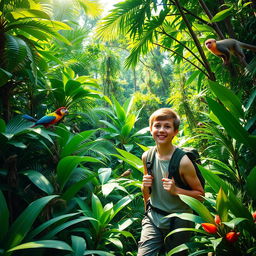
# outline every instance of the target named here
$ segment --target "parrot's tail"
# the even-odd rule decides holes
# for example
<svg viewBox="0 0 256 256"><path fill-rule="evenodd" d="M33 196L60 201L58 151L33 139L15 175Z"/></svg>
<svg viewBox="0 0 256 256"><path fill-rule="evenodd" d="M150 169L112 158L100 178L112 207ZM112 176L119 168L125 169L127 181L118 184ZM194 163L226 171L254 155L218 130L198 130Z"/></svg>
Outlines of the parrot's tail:
<svg viewBox="0 0 256 256"><path fill-rule="evenodd" d="M23 118L29 121L35 122L38 120L26 114L25 114L21 116L23 117Z"/></svg>

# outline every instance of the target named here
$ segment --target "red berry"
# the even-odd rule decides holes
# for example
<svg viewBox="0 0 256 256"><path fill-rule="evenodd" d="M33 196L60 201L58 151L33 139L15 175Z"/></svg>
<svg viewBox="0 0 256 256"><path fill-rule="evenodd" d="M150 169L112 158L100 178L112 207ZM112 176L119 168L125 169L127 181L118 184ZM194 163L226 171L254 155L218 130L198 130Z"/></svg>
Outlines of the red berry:
<svg viewBox="0 0 256 256"><path fill-rule="evenodd" d="M221 224L221 220L219 215L216 215L215 218L215 222L218 226L219 225Z"/></svg>
<svg viewBox="0 0 256 256"><path fill-rule="evenodd" d="M237 241L240 234L240 232L230 231L232 232L227 233L225 237L228 242L233 243Z"/></svg>
<svg viewBox="0 0 256 256"><path fill-rule="evenodd" d="M217 228L214 224L208 223L203 223L201 224L204 230L209 233L213 234L217 232Z"/></svg>
<svg viewBox="0 0 256 256"><path fill-rule="evenodd" d="M252 216L254 220L255 223L256 221L256 211L252 213Z"/></svg>

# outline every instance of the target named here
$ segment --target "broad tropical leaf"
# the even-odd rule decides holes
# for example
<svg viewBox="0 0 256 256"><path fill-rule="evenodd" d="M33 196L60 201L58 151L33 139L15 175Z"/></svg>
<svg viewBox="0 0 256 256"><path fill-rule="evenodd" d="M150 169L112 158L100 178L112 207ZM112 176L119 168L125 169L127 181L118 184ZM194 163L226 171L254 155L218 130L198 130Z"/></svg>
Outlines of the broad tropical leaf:
<svg viewBox="0 0 256 256"><path fill-rule="evenodd" d="M3 194L1 190L0 191L0 224L1 228L0 237L0 242L4 238L8 230L9 226L9 212L6 201Z"/></svg>
<svg viewBox="0 0 256 256"><path fill-rule="evenodd" d="M39 240L41 241L37 241L25 243L17 246L7 251L10 252L18 250L28 249L45 248L52 248L60 250L73 251L71 247L66 243L62 241L54 240Z"/></svg>
<svg viewBox="0 0 256 256"><path fill-rule="evenodd" d="M53 196L48 196L38 199L30 204L19 216L12 225L9 230L8 234L8 238L6 244L6 248L12 248L20 243L24 238L31 228L34 222L42 210L46 205L48 203L53 199L59 196L55 195L51 195Z"/></svg>
<svg viewBox="0 0 256 256"><path fill-rule="evenodd" d="M97 159L92 157L74 156L66 156L59 161L57 168L57 178L59 182L61 189L63 189L65 185L73 171L75 167L79 164L83 162L101 162Z"/></svg>
<svg viewBox="0 0 256 256"><path fill-rule="evenodd" d="M46 177L39 172L37 171L32 170L28 170L21 173L25 175L38 187L38 188L45 192L49 195L51 195L54 191L54 189L50 182L46 179Z"/></svg>

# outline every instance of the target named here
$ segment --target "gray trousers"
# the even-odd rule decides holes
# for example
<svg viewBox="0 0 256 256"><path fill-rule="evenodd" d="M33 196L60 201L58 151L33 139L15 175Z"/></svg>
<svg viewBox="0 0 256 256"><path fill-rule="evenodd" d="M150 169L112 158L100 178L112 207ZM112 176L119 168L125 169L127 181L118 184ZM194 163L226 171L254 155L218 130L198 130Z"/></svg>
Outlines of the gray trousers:
<svg viewBox="0 0 256 256"><path fill-rule="evenodd" d="M146 215L142 221L142 229L141 236L140 240L138 244L138 252L137 256L149 256L164 255L170 251L171 249L188 241L192 233L187 231L183 232L179 232L174 234L170 236L165 239L166 235L173 230L177 228L186 227L193 227L193 223L189 221L183 220L179 218L175 217L170 220L170 229L161 229L155 226ZM183 251L174 255L176 256L185 256L189 255L187 251Z"/></svg>

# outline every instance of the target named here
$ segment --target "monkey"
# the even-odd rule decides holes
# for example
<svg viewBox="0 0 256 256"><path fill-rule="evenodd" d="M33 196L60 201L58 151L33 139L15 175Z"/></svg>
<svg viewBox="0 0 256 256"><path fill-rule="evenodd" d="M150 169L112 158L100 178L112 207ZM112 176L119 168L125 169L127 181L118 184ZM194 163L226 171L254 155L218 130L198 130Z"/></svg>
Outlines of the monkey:
<svg viewBox="0 0 256 256"><path fill-rule="evenodd" d="M230 63L230 59L231 55L232 54L238 57L241 63L246 66L247 64L245 60L245 56L242 49L243 48L249 49L253 51L256 51L256 46L252 45L246 44L235 39L226 39L218 41L214 39L209 39L205 41L205 45L209 51L210 51L215 55L222 58L224 65L228 65Z"/></svg>

